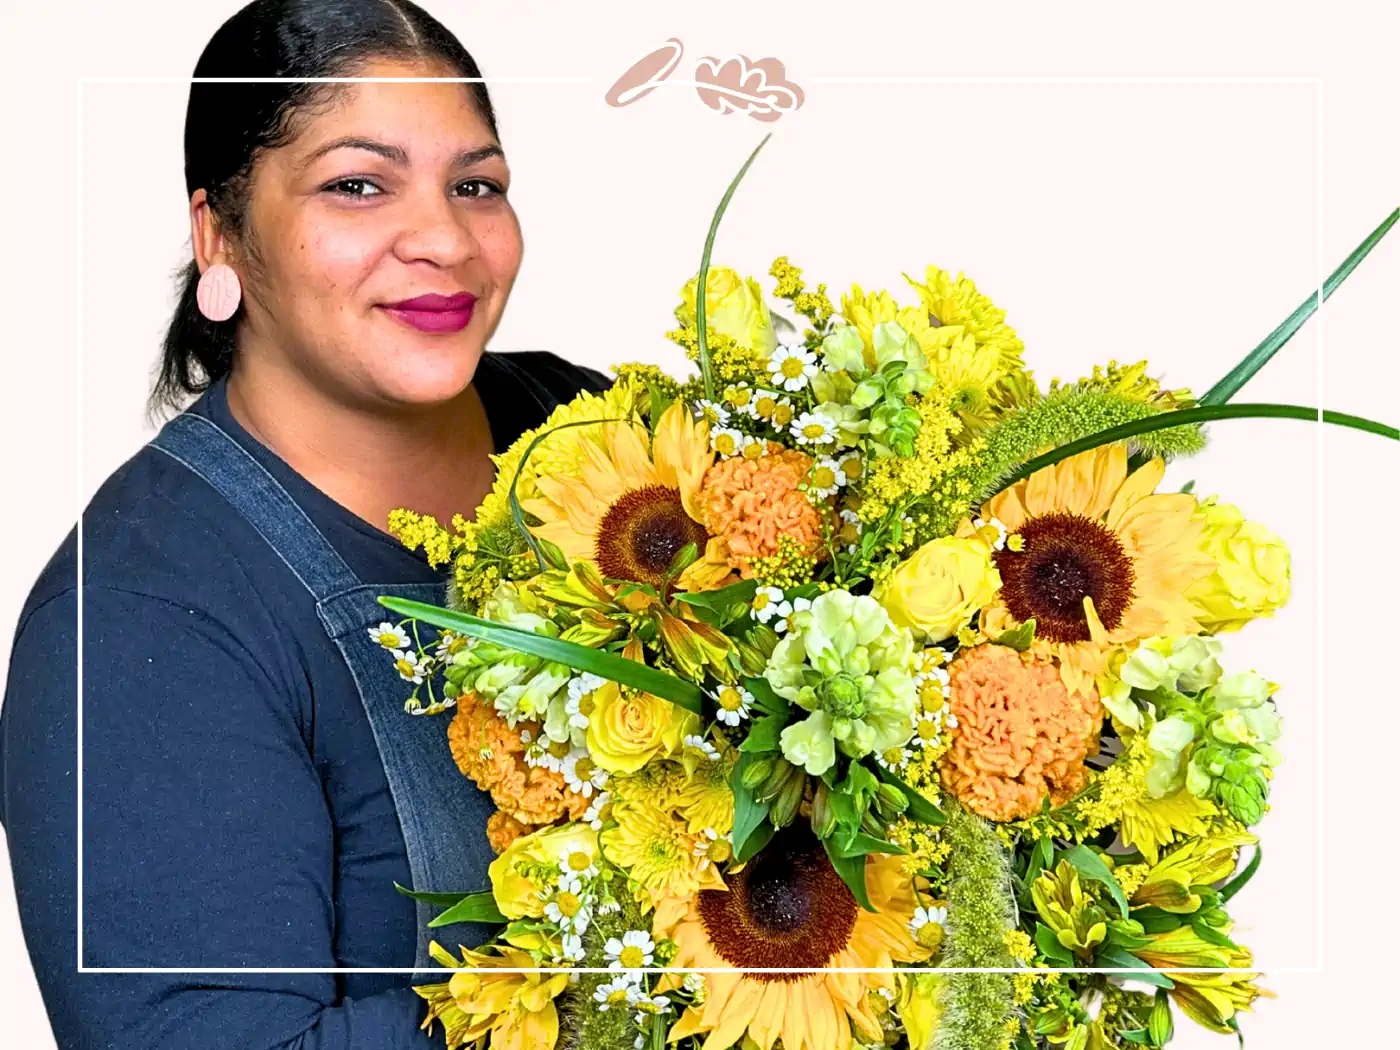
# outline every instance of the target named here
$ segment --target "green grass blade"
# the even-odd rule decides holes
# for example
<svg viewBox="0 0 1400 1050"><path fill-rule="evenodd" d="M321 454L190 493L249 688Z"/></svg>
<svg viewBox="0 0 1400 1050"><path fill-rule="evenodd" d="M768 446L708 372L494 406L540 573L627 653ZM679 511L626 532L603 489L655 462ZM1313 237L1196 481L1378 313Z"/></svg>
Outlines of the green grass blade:
<svg viewBox="0 0 1400 1050"><path fill-rule="evenodd" d="M706 339L706 320L707 278L712 250L720 221L737 186L758 153L771 136L770 131L754 150L734 178L722 198L714 214L705 243L696 288L696 324L699 362L706 399L715 401L714 379Z"/></svg>
<svg viewBox="0 0 1400 1050"><path fill-rule="evenodd" d="M390 596L379 596L378 602L391 610L427 623L597 675L673 702L697 714L702 713L704 692L695 684L628 658L548 636L502 625L479 617L426 603Z"/></svg>
<svg viewBox="0 0 1400 1050"><path fill-rule="evenodd" d="M1262 368L1316 310L1319 304L1318 294L1315 290L1301 305L1260 344L1206 393L1200 400L1201 405L1223 404L1236 394L1250 378ZM1400 208L1397 208L1350 254L1342 264L1323 284L1321 299L1325 300L1350 274L1361 261L1400 218Z"/></svg>
<svg viewBox="0 0 1400 1050"><path fill-rule="evenodd" d="M1068 443L1030 460L1000 482L990 496L1044 468L1076 454L1110 443L1171 426L1232 418L1286 418L1319 421L1353 428L1394 440L1400 440L1400 429L1383 423L1344 413L1304 406L1263 403L1247 403L1234 405L1214 405L1163 413L1119 425L1081 439Z"/></svg>
<svg viewBox="0 0 1400 1050"><path fill-rule="evenodd" d="M513 522L522 535L534 556L541 571L546 570L549 566L540 543L526 525L522 509L517 498L517 485L525 464L538 445L545 439L558 431L574 427L625 421L620 418L584 420L563 424L545 431L534 438L521 457L512 479L508 494L508 502Z"/></svg>

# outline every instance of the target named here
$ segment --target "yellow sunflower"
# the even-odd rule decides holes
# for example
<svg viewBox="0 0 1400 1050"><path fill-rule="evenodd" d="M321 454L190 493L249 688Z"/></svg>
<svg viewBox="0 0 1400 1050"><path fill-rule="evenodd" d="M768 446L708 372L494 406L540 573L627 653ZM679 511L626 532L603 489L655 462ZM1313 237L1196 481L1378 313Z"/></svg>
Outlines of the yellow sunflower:
<svg viewBox="0 0 1400 1050"><path fill-rule="evenodd" d="M1037 623L1033 649L1056 658L1066 687L1076 695L1091 691L1111 649L1146 637L1192 635L1202 631L1185 591L1214 570L1214 562L1199 549L1203 525L1193 514L1197 499L1189 494L1153 492L1165 472L1162 459L1154 459L1129 475L1125 447L1117 444L1084 452L1039 471L993 497L981 509L982 518L997 518L1010 533L1005 547L993 554L1003 585L995 602L983 611L982 630L991 638L1033 617Z"/></svg>
<svg viewBox="0 0 1400 1050"><path fill-rule="evenodd" d="M559 546L570 562L589 561L607 577L660 586L676 554L692 541L701 549L701 557L683 572L676 584L684 590L703 590L719 585L731 573L718 541L711 538L702 521L700 484L714 457L706 421L693 421L683 402L677 400L661 415L649 446L646 428L636 423L604 423L599 426L600 441L576 441L569 447L571 455L555 461L555 470L535 477L537 495L520 501L522 508L542 521L533 532Z"/></svg>
<svg viewBox="0 0 1400 1050"><path fill-rule="evenodd" d="M779 1039L784 1050L850 1050L856 1039L880 1041L881 1025L867 994L878 989L897 990L895 973L832 972L829 968L891 968L895 962L924 962L930 953L915 942L907 926L915 911L915 895L898 856L871 856L866 865L866 883L875 913L863 910L827 860L824 849L808 829L789 826L743 868L726 874L727 890L704 890L687 899L669 899L658 903L652 932L677 942L676 968L734 968L735 972L706 973L706 1002L689 1008L671 1029L669 1042L687 1035L705 1035L701 1050L726 1050L747 1036L761 1050L770 1050ZM806 973L756 973L744 971L768 968L812 969Z"/></svg>

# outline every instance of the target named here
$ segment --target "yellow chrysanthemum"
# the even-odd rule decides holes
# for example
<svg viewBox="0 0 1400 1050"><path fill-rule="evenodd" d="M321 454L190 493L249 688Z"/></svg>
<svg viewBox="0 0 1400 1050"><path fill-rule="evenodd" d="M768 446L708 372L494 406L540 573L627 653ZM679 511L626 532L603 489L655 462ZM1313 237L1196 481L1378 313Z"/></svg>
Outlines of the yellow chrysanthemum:
<svg viewBox="0 0 1400 1050"><path fill-rule="evenodd" d="M677 553L690 542L701 548L701 558L684 571L677 584L685 590L698 590L716 586L729 575L729 564L713 555L716 547L702 521L700 484L713 459L707 422L692 420L684 402L677 400L662 414L649 447L646 429L637 423L610 423L573 429L594 433L596 438L577 440L549 460L550 470L539 470L533 479L536 495L520 498L521 507L541 520L534 534L559 546L569 562L592 561L606 577L661 585Z"/></svg>
<svg viewBox="0 0 1400 1050"><path fill-rule="evenodd" d="M1124 843L1139 850L1150 863L1156 864L1163 848L1180 838L1207 835L1210 830L1210 820L1220 812L1213 803L1199 798L1184 789L1162 800L1142 795L1124 802L1121 817L1121 833Z"/></svg>
<svg viewBox="0 0 1400 1050"><path fill-rule="evenodd" d="M1090 450L1043 469L996 495L982 506L981 517L999 519L1012 534L1005 548L994 555L1003 586L997 600L984 611L981 628L991 638L1032 618L1036 619L1035 651L1056 657L1066 688L1075 693L1091 692L1112 648L1147 637L1191 635L1202 631L1185 591L1212 571L1215 563L1199 550L1203 523L1193 515L1197 500L1187 493L1154 493L1165 471L1162 459L1154 459L1129 475L1125 448L1117 444Z"/></svg>
<svg viewBox="0 0 1400 1050"><path fill-rule="evenodd" d="M447 1050L482 1044L489 1033L491 1050L553 1050L559 1034L559 1016L553 1000L569 985L568 971L538 967L528 952L502 946L495 955L463 949L460 961L434 941L429 947L433 958L443 966L462 969L445 982L413 988L429 1005L429 1012L421 1027L430 1031L434 1019L441 1019L447 1031ZM524 972L506 972L508 967Z"/></svg>
<svg viewBox="0 0 1400 1050"><path fill-rule="evenodd" d="M703 1050L721 1050L750 1040L761 1050L770 1050L779 1039L784 1050L850 1050L856 1039L880 1041L881 1026L867 993L879 989L896 992L895 973L832 972L840 968L892 968L895 962L923 962L929 953L915 942L907 926L915 910L914 890L897 856L870 856L866 866L866 884L875 912L864 911L832 868L821 846L809 831L792 826L779 833L759 855L729 877L729 888L659 903L652 934L676 941L675 967L732 969L705 975L707 991L703 1005L688 1008L669 1033L669 1042L690 1035L704 1035ZM809 971L788 974L746 972L769 967ZM669 975L662 982L663 990L679 981Z"/></svg>
<svg viewBox="0 0 1400 1050"><path fill-rule="evenodd" d="M689 898L702 889L723 889L724 883L717 865L728 859L728 840L690 831L685 822L674 814L647 802L616 799L612 809L617 824L601 832L600 843L609 861L625 870L639 885L637 900L653 903L665 897Z"/></svg>
<svg viewBox="0 0 1400 1050"><path fill-rule="evenodd" d="M939 267L928 265L924 282L917 282L907 274L903 275L918 294L926 311L941 325L962 325L972 334L979 346L993 346L1000 357L1002 374L1023 372L1021 355L1024 345L1013 329L1005 323L1005 311L998 308L988 297L977 291L974 281L960 273L956 280Z"/></svg>
<svg viewBox="0 0 1400 1050"><path fill-rule="evenodd" d="M542 476L551 476L581 458L585 447L601 448L604 440L601 428L572 425L589 420L624 419L631 418L637 404L640 385L634 377L622 377L601 395L583 391L572 400L556 407L542 425L521 435L504 454L491 456L496 468L495 484L477 511L474 522L481 527L499 526L511 521L509 498L510 487L526 451L541 434L550 434L534 448L520 473L516 491L520 501L537 497L536 480Z"/></svg>

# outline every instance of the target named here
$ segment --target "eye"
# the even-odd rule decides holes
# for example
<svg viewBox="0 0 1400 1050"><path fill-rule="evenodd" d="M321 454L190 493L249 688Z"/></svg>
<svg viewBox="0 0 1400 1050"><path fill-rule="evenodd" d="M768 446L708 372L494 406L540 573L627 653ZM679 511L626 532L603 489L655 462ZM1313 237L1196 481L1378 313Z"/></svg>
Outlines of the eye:
<svg viewBox="0 0 1400 1050"><path fill-rule="evenodd" d="M506 190L497 183L492 180L482 179L469 179L458 184L458 187L472 186L485 187L491 191L491 195L504 197ZM483 194L479 192L475 194L468 194L467 196L483 197Z"/></svg>
<svg viewBox="0 0 1400 1050"><path fill-rule="evenodd" d="M325 191L344 197L363 198L370 195L348 187L373 187L378 190L374 183L363 177L348 177L336 181L325 187Z"/></svg>

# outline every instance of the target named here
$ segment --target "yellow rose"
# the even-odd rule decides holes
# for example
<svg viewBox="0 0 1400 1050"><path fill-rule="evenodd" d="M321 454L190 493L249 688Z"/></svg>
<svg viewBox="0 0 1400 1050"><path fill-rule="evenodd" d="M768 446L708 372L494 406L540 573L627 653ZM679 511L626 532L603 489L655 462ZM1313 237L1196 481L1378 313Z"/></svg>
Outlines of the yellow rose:
<svg viewBox="0 0 1400 1050"><path fill-rule="evenodd" d="M776 347L777 340L770 312L764 300L761 287L755 278L742 278L732 269L712 266L708 269L706 279L706 331L717 331L733 338L739 345L749 347L767 358ZM698 276L688 281L680 292L682 303L675 309L675 316L682 326L693 326L696 322L696 300Z"/></svg>
<svg viewBox="0 0 1400 1050"><path fill-rule="evenodd" d="M1197 513L1206 523L1201 549L1216 562L1216 571L1189 587L1186 594L1197 609L1197 619L1207 632L1218 633L1237 630L1253 618L1270 615L1287 601L1290 593L1290 554L1283 541L1260 523L1246 520L1238 508L1230 504L1217 503L1214 497L1199 504Z"/></svg>
<svg viewBox="0 0 1400 1050"><path fill-rule="evenodd" d="M633 774L654 757L667 755L678 749L685 735L699 733L700 723L697 715L667 700L643 693L624 693L615 682L607 682L593 694L595 706L590 718L586 739L588 750L597 765L613 774Z"/></svg>
<svg viewBox="0 0 1400 1050"><path fill-rule="evenodd" d="M928 642L937 642L956 634L977 611L992 602L1002 583L986 542L979 538L942 537L926 543L891 573L875 594L895 624L925 634Z"/></svg>
<svg viewBox="0 0 1400 1050"><path fill-rule="evenodd" d="M518 838L489 865L488 872L497 907L508 919L543 916L544 901L540 899L540 891L555 880L538 881L520 870L522 863L528 868L532 865L556 866L564 853L582 852L595 862L600 855L595 831L588 824L571 823L543 829Z"/></svg>

